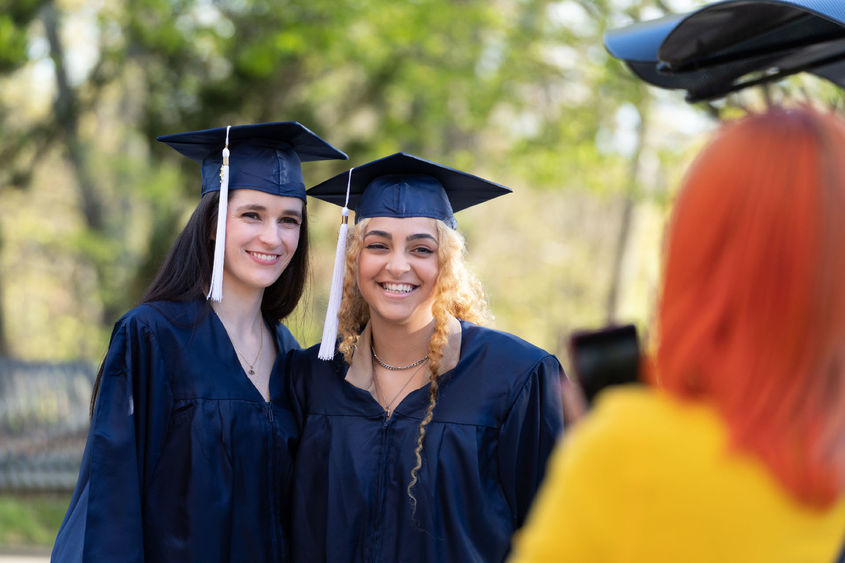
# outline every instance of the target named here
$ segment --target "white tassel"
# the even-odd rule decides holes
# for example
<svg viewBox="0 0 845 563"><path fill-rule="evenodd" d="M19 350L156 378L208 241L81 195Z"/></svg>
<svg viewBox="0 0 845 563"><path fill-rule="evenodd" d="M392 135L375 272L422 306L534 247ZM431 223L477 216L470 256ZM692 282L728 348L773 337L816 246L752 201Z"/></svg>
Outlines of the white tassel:
<svg viewBox="0 0 845 563"><path fill-rule="evenodd" d="M342 299L342 294L345 271L349 208L348 207L352 169L350 169L347 190L346 201L342 211L342 220L339 231L332 277L332 281L320 348L318 354L318 358L324 360L330 360L334 357L338 326L338 314Z"/></svg>
<svg viewBox="0 0 845 563"><path fill-rule="evenodd" d="M207 299L216 302L222 301L222 289L224 262L224 254L226 242L226 222L228 210L229 161L230 152L228 148L229 140L229 130L231 126L227 126L225 144L222 152L223 162L220 173L221 181L218 210L213 268L211 282Z"/></svg>

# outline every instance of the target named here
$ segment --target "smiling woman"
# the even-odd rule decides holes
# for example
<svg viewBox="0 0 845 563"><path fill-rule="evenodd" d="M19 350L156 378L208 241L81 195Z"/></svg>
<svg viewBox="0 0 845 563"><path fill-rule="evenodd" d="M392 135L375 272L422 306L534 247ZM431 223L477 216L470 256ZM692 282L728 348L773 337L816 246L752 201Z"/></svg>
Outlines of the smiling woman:
<svg viewBox="0 0 845 563"><path fill-rule="evenodd" d="M283 358L298 343L280 321L294 309L304 288L308 246L301 161L346 157L295 121L231 127L166 136L158 139L202 164L202 199L139 305L118 320L95 386L90 430L77 486L53 550L53 561L246 561L255 562L286 561L289 553L287 507L297 429L284 392Z"/></svg>
<svg viewBox="0 0 845 563"><path fill-rule="evenodd" d="M508 553L511 535L521 524L544 472L546 459L563 425L558 386L563 370L554 356L512 335L478 326L488 317L480 285L464 266L464 245L453 212L511 191L501 185L409 155L400 153L353 169L310 189L309 195L355 208L357 225L350 231L338 326L341 338L331 361L318 359L318 347L290 353L288 364L293 405L301 433L293 487L292 545L294 561L501 561ZM331 345L336 336L327 331Z"/></svg>
<svg viewBox="0 0 845 563"><path fill-rule="evenodd" d="M435 219L418 217L404 219L378 217L369 220L364 228L363 247L359 255L357 285L370 308L371 318L381 322L392 322L408 326L411 331L419 330L431 321L430 312L434 297L434 290L439 268L437 260L438 238Z"/></svg>
<svg viewBox="0 0 845 563"><path fill-rule="evenodd" d="M236 292L245 297L258 290L268 287L280 277L296 252L302 228L304 202L297 197L276 196L252 189L242 189L233 192L229 202L229 212L226 225L226 260L224 264L224 286L229 294Z"/></svg>

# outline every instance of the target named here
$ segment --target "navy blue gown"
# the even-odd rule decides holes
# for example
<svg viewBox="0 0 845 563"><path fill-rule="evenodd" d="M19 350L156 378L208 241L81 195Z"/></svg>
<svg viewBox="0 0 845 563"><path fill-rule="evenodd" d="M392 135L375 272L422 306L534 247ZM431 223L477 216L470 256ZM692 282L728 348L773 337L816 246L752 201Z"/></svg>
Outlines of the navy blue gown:
<svg viewBox="0 0 845 563"><path fill-rule="evenodd" d="M282 364L287 351L299 345L283 324L271 325L278 353L270 383L271 402L266 402L243 371L223 325L204 299L187 302L154 302L134 308L115 324L76 488L53 550L53 561L120 562L158 561L201 562L247 562L284 561L288 559L289 489L298 430L287 403Z"/></svg>
<svg viewBox="0 0 845 563"><path fill-rule="evenodd" d="M460 321L460 352L455 367L441 375L438 401L424 441L419 481L412 491L418 502L413 515L408 490L418 429L429 402L429 385L409 393L389 418L370 392L346 381L348 366L339 353L329 362L317 359L317 347L292 352L288 358L292 400L301 432L294 477L292 531L294 562L501 562L509 552L512 533L521 526L544 474L546 462L563 425L560 391L561 366L554 356L514 336Z"/></svg>

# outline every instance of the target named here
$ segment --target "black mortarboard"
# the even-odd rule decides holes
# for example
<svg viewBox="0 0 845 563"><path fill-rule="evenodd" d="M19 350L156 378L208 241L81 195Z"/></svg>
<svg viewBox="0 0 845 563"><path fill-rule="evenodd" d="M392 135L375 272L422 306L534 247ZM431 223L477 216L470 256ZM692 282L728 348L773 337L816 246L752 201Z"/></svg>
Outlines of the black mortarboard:
<svg viewBox="0 0 845 563"><path fill-rule="evenodd" d="M298 122L291 121L231 126L228 130L228 142L230 150L230 168L228 189L253 189L280 196L296 197L305 200L305 186L301 169L301 162L337 159L348 159L347 155L325 141ZM202 194L220 189L220 174L223 161L222 151L227 141L227 127L160 136L156 139L165 143L184 155L201 163L202 179Z"/></svg>
<svg viewBox="0 0 845 563"><path fill-rule="evenodd" d="M455 212L511 192L509 188L467 173L405 153L400 152L368 163L337 175L309 189L306 194L343 207L347 200L347 186L349 190L347 207L356 211L356 221L370 217L429 217L441 220L452 228L456 228Z"/></svg>
<svg viewBox="0 0 845 563"><path fill-rule="evenodd" d="M213 268L208 298L219 302L222 298L222 285L226 230L226 223L229 189L252 189L279 196L294 197L305 200L305 188L300 162L318 160L347 159L346 155L297 122L274 122L225 127L161 136L157 138L184 155L201 163L202 181L202 194L220 190Z"/></svg>
<svg viewBox="0 0 845 563"><path fill-rule="evenodd" d="M838 0L725 0L710 4L686 14L674 15L608 32L604 37L605 46L612 55L625 61L635 74L647 82L663 88L687 90L687 98L690 102L721 97L738 90L804 71L810 72L845 87L845 2Z"/></svg>
<svg viewBox="0 0 845 563"><path fill-rule="evenodd" d="M340 305L344 270L348 209L356 210L356 223L364 218L381 217L428 217L440 220L452 228L456 228L455 212L511 192L509 188L461 171L402 152L367 163L337 175L309 189L307 195L342 206L343 221L339 233L330 294L319 357L327 360L333 358L337 329L337 315Z"/></svg>

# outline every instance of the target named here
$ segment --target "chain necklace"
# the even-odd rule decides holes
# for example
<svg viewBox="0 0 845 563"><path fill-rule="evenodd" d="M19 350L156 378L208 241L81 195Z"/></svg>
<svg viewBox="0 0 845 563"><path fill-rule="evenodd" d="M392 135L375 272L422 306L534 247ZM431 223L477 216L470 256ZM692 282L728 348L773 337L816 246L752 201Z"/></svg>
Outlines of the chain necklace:
<svg viewBox="0 0 845 563"><path fill-rule="evenodd" d="M251 362L240 352L235 344L234 339L231 339L232 345L236 352L243 360L249 367L248 372L249 376L255 376L255 368L260 362L261 354L263 347L263 335L264 331L262 326L260 330L259 348L255 359Z"/></svg>
<svg viewBox="0 0 845 563"><path fill-rule="evenodd" d="M419 365L425 362L430 358L428 354L422 358L416 361L404 366L393 366L386 363L378 357L374 350L374 348L371 344L371 353L374 360L382 367L389 370L393 371L397 371L410 369Z"/></svg>
<svg viewBox="0 0 845 563"><path fill-rule="evenodd" d="M387 418L391 417L393 404L416 376L422 368L421 364L429 359L428 356L414 363L411 367L420 365L420 367L412 372L411 376L406 381L392 399L384 405L384 408ZM375 387L376 397L381 405L384 401L375 371L373 369L373 380ZM386 366L376 357L373 351L373 358L376 359L378 364L387 369L392 369ZM397 370L401 368L393 368Z"/></svg>

